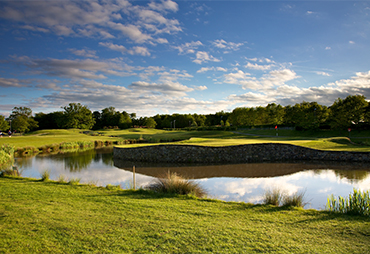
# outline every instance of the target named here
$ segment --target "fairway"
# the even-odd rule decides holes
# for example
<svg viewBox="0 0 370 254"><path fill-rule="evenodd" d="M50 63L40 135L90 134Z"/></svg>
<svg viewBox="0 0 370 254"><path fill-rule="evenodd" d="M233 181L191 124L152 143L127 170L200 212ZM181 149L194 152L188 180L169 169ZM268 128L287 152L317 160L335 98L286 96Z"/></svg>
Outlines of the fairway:
<svg viewBox="0 0 370 254"><path fill-rule="evenodd" d="M249 144L264 143L282 143L295 145L322 150L370 152L369 139L366 137L361 137L361 135L370 136L368 132L353 133L354 138L350 139L344 136L337 136L344 133L336 132L299 132L292 130L286 130L282 131L280 136L273 135L276 130L264 130L260 131L252 130L233 131L217 130L192 131L180 130L164 130L137 128L122 130L105 130L93 131L72 129L66 130L44 130L38 131L21 136L4 137L0 139L0 145L5 144L9 144L15 146L15 148L26 147L34 147L38 148L45 145L58 144L65 142L82 141L102 141L123 142L126 140L133 140L137 144L127 145L123 145L128 147L158 144L185 144L211 146L225 146Z"/></svg>

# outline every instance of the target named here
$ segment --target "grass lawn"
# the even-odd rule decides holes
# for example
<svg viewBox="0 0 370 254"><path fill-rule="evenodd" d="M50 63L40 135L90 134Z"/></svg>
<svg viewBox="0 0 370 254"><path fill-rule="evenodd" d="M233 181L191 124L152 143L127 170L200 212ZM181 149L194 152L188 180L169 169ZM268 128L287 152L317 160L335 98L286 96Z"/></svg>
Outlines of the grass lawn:
<svg viewBox="0 0 370 254"><path fill-rule="evenodd" d="M142 191L110 189L85 185L72 185L21 178L0 178L0 253L252 253L260 252L295 253L370 253L370 217L352 216L321 211L258 205L193 198L188 196L165 196Z"/></svg>

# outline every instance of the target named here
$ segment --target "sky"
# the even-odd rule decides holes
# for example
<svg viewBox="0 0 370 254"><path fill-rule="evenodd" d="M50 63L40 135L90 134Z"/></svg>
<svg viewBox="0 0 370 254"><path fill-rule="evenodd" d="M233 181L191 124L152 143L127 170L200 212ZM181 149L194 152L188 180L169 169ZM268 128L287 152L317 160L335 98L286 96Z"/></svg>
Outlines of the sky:
<svg viewBox="0 0 370 254"><path fill-rule="evenodd" d="M140 116L153 116L157 114L213 114L220 111L230 112L237 107L265 106L271 102L285 106L308 101L330 106L336 99L358 94L370 99L370 1L184 1L139 1L117 0L88 1L48 0L0 0L0 114L8 117L14 107L30 107L34 113L62 111L70 103L80 103L95 112L110 107Z"/></svg>

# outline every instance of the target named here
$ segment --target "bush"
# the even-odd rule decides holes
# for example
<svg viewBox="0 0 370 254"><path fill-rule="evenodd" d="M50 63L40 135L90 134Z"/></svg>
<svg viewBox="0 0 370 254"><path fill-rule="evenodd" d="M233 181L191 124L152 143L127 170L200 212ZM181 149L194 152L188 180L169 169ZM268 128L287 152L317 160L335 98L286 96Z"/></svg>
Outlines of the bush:
<svg viewBox="0 0 370 254"><path fill-rule="evenodd" d="M207 192L197 183L193 181L183 178L175 173L168 173L161 178L157 178L152 184L150 184L144 188L160 193L177 194L185 195L189 194L201 198L206 196Z"/></svg>
<svg viewBox="0 0 370 254"><path fill-rule="evenodd" d="M339 195L338 199L334 197L334 195L329 196L328 200L327 201L326 209L329 211L340 213L351 214L363 215L370 216L370 196L369 191L364 191L362 192L358 190L354 189L353 188L353 193L349 195L348 199L340 196Z"/></svg>
<svg viewBox="0 0 370 254"><path fill-rule="evenodd" d="M9 145L2 145L0 148L0 165L4 165L11 162L14 157L14 147Z"/></svg>

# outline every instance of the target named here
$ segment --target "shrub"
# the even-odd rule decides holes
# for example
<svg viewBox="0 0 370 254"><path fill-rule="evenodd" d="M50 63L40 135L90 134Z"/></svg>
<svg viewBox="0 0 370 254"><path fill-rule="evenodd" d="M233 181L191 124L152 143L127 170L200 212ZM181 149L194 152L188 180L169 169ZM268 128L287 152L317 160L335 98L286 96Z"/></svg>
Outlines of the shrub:
<svg viewBox="0 0 370 254"><path fill-rule="evenodd" d="M11 162L14 157L14 147L9 145L2 145L0 148L0 165L3 165L8 163Z"/></svg>
<svg viewBox="0 0 370 254"><path fill-rule="evenodd" d="M193 181L183 178L175 173L167 173L164 177L158 178L151 184L144 188L160 193L179 194L185 195L190 194L201 198L206 196L207 192L197 183Z"/></svg>
<svg viewBox="0 0 370 254"><path fill-rule="evenodd" d="M329 196L328 200L327 201L326 209L329 211L340 213L351 214L356 214L370 216L370 196L369 191L365 191L361 192L360 190L353 189L353 193L349 195L348 199L340 196L338 196L338 199L334 197L334 195Z"/></svg>

